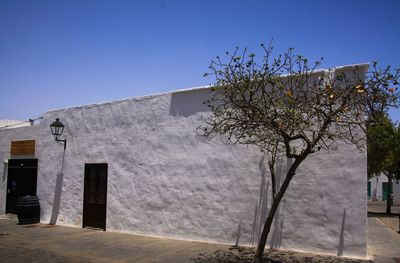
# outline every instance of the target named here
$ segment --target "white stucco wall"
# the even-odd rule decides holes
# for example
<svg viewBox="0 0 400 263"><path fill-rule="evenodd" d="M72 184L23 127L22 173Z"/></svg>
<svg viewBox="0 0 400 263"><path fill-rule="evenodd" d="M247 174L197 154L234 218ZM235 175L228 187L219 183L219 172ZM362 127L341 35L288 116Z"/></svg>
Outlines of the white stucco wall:
<svg viewBox="0 0 400 263"><path fill-rule="evenodd" d="M200 118L209 111L202 103L208 94L207 88L182 92L169 93L101 104L45 112L40 132L36 132L39 163L38 186L38 195L41 202L41 222L48 223L53 212L58 210L58 223L77 226L82 225L84 163L108 163L107 231L120 231L181 239L234 244L239 240L239 245L250 245L256 243L271 202L271 186L267 168L259 151L252 147L224 145L220 140L204 141L196 135L195 129L201 123ZM322 151L309 157L299 168L280 207L269 241L272 247L318 252L327 254L366 257L366 237L367 161L366 154L349 145L340 145L339 150L329 153ZM62 174L63 147L55 142L47 127L58 117L65 125L64 134L68 141ZM16 136L12 131L1 131L0 158L7 159L3 146ZM53 203L57 181L63 183L59 208L54 210ZM281 162L281 172L285 171L286 161ZM4 197L4 182L0 191Z"/></svg>

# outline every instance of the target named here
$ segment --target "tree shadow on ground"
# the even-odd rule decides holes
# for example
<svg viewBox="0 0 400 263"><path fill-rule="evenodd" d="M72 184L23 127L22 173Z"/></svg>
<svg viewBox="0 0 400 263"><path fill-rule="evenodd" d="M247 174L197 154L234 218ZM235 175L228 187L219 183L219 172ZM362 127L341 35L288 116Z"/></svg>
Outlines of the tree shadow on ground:
<svg viewBox="0 0 400 263"><path fill-rule="evenodd" d="M399 213L392 213L388 214L384 212L368 212L367 215L369 217L395 217L399 216Z"/></svg>
<svg viewBox="0 0 400 263"><path fill-rule="evenodd" d="M355 259L332 256L327 256L308 253L302 253L291 251L269 249L265 251L264 256L263 263L296 263L294 262L302 263L322 263L320 262L329 263L371 263L374 261L368 260ZM255 251L254 248L250 248L238 247L234 246L229 248L229 250L217 250L211 254L205 253L200 254L196 257L192 258L190 262L197 263L252 263Z"/></svg>
<svg viewBox="0 0 400 263"><path fill-rule="evenodd" d="M211 254L205 253L200 254L196 257L191 259L191 262L198 263L242 263L240 262L247 263L251 263L253 259L255 250L252 248L247 248L235 246L231 246L228 250L217 250Z"/></svg>

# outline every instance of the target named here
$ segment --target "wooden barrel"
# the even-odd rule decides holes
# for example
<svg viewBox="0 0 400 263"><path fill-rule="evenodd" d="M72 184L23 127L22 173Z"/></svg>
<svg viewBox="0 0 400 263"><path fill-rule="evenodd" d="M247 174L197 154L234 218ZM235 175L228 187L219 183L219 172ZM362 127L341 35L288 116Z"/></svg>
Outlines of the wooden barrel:
<svg viewBox="0 0 400 263"><path fill-rule="evenodd" d="M18 220L19 224L30 224L39 223L40 221L40 206L38 197L36 196L26 195L28 196L24 196L18 197L17 206L17 210Z"/></svg>

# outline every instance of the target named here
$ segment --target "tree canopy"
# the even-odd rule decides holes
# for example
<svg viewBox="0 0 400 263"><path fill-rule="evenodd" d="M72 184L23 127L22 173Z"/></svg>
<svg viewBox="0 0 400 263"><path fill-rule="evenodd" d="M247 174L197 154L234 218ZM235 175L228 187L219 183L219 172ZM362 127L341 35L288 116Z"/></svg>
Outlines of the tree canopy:
<svg viewBox="0 0 400 263"><path fill-rule="evenodd" d="M386 114L382 114L379 121L373 124L368 127L368 176L371 177L378 175L382 173L387 175L394 174L392 175L399 174L400 170L400 128L391 122Z"/></svg>
<svg viewBox="0 0 400 263"><path fill-rule="evenodd" d="M385 113L381 113L379 119L368 126L367 141L368 139L368 179L384 174L388 179L389 187L386 198L387 202L387 206L386 213L391 214L391 204L389 196L392 191L392 180L400 180L400 126L393 123Z"/></svg>
<svg viewBox="0 0 400 263"><path fill-rule="evenodd" d="M206 76L214 76L215 82L211 89L210 97L205 103L211 108L212 114L203 119L204 123L199 128L201 134L207 138L222 136L226 143L253 145L259 147L268 161L271 176L273 201L256 251L255 262L262 262L262 255L274 216L277 208L299 166L306 158L320 150L335 150L339 142L354 144L361 150L365 149L366 127L375 122L375 116L398 104L398 93L397 88L400 70L381 69L374 62L371 71L367 72L367 65L323 70L318 70L322 59L310 64L307 58L294 53L293 48L273 58L273 45L262 46L263 55L259 57L252 53L236 48L233 53L227 52L225 58L217 57L212 61ZM281 185L276 184L275 164L278 158L291 158L293 161Z"/></svg>

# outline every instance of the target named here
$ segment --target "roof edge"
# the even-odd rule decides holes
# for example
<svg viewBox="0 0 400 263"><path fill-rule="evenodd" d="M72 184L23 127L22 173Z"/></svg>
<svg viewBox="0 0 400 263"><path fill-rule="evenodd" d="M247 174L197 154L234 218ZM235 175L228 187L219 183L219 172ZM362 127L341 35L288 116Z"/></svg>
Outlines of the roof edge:
<svg viewBox="0 0 400 263"><path fill-rule="evenodd" d="M181 89L163 92L140 96L128 98L102 102L90 104L86 104L82 105L50 110L45 112L43 115L63 110L67 110L83 108L89 108L117 103L121 103L129 101L135 101L154 98L155 97L171 94L198 91L208 89L212 87L212 85L205 86L201 86ZM351 64L328 68L315 70L312 74L316 74L334 69L335 70L339 70L358 67L362 70L366 72L371 64L372 63L367 62L363 63ZM287 75L282 75L282 77L289 76Z"/></svg>

